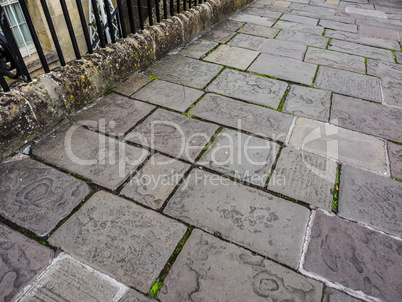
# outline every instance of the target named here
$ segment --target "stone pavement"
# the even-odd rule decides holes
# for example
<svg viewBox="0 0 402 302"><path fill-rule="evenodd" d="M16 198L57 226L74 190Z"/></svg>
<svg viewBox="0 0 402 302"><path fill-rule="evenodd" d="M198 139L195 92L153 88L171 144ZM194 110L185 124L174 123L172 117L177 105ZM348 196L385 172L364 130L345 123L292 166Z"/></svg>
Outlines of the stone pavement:
<svg viewBox="0 0 402 302"><path fill-rule="evenodd" d="M0 163L0 301L143 301L292 301L315 302L402 301L402 2L397 0L257 0L188 45L121 83L111 92L40 139L22 153Z"/></svg>

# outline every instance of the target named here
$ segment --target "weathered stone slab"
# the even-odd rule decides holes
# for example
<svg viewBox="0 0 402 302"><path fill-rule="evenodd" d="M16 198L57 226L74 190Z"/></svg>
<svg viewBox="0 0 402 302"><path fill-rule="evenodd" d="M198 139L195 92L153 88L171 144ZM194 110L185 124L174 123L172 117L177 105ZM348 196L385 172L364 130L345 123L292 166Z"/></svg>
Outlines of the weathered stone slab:
<svg viewBox="0 0 402 302"><path fill-rule="evenodd" d="M279 29L276 29L268 27L250 23L246 23L243 27L238 30L239 33L243 33L245 34L259 36L267 38L274 38L277 34L279 31Z"/></svg>
<svg viewBox="0 0 402 302"><path fill-rule="evenodd" d="M78 113L74 118L74 120L81 124L98 130L102 132L116 136L122 136L155 108L155 106L136 101L114 93L107 96L92 107Z"/></svg>
<svg viewBox="0 0 402 302"><path fill-rule="evenodd" d="M208 168L259 186L264 187L271 169L273 163L279 150L279 145L275 143L255 137L244 134L235 130L225 129L219 134L206 152L202 157L198 163Z"/></svg>
<svg viewBox="0 0 402 302"><path fill-rule="evenodd" d="M398 80L402 82L402 65L388 62L385 62L377 60L368 59L367 62L367 74L377 76L383 78L391 78L395 80Z"/></svg>
<svg viewBox="0 0 402 302"><path fill-rule="evenodd" d="M224 43L231 39L236 33L233 31L226 31L211 29L213 30L210 30L201 36L202 39L207 40L218 43Z"/></svg>
<svg viewBox="0 0 402 302"><path fill-rule="evenodd" d="M241 34L237 34L228 44L228 45L233 46L245 48L253 50L258 50L261 45L263 44L266 39L259 37L249 35Z"/></svg>
<svg viewBox="0 0 402 302"><path fill-rule="evenodd" d="M356 299L340 291L330 288L326 288L324 292L323 302L361 302L361 300Z"/></svg>
<svg viewBox="0 0 402 302"><path fill-rule="evenodd" d="M51 232L56 226L58 222L68 215L90 192L89 186L84 182L60 172L59 171L27 157L22 159L0 164L0 202L2 205L0 212L2 216L27 229L33 232L39 236L44 236Z"/></svg>
<svg viewBox="0 0 402 302"><path fill-rule="evenodd" d="M2 224L0 224L0 260L1 264L0 269L0 301L14 301L18 293L31 282L51 263L54 253L52 250L26 237Z"/></svg>
<svg viewBox="0 0 402 302"><path fill-rule="evenodd" d="M275 263L253 254L246 250L218 239L199 230L194 230L172 268L164 283L159 296L162 301L186 301L190 297L196 297L200 301L252 301L256 302L269 301L282 301L295 299L305 302L317 302L321 301L322 285L318 282L307 278Z"/></svg>
<svg viewBox="0 0 402 302"><path fill-rule="evenodd" d="M321 211L317 211L313 221L313 225L307 251L305 257L304 269L327 279L332 282L338 283L355 291L360 291L369 296L377 298L383 301L398 301L402 294L402 289L398 284L402 277L402 271L400 266L402 241L369 229L359 225L342 219L336 216L328 216Z"/></svg>
<svg viewBox="0 0 402 302"><path fill-rule="evenodd" d="M222 45L206 57L205 56L205 60L223 65L230 66L236 68L245 70L255 59L258 56L259 52L251 50L235 47L227 45Z"/></svg>
<svg viewBox="0 0 402 302"><path fill-rule="evenodd" d="M273 4L273 6L282 7L289 7L291 3L292 2L277 0L279 1L275 1Z"/></svg>
<svg viewBox="0 0 402 302"><path fill-rule="evenodd" d="M317 25L318 21L318 19L301 16L294 15L288 14L284 14L280 19L282 20L294 22L311 25Z"/></svg>
<svg viewBox="0 0 402 302"><path fill-rule="evenodd" d="M331 8L316 6L303 4L301 3L292 3L290 6L293 12L295 10L307 11L317 15L324 16L334 16L336 11L335 9Z"/></svg>
<svg viewBox="0 0 402 302"><path fill-rule="evenodd" d="M377 138L371 136L337 127L332 125L326 124L316 121L303 118L298 118L290 140L289 144L299 149L309 152L329 157L334 159L338 159L343 162L350 163L364 168L370 170L385 174L387 173L385 151L385 145L383 141Z"/></svg>
<svg viewBox="0 0 402 302"><path fill-rule="evenodd" d="M350 24L354 24L356 23L355 19L348 16L342 16L338 15L339 11L338 9L337 13L338 14L334 16L329 15L317 14L312 12L306 11L296 10L292 10L291 14L292 14L320 19L328 20L338 22L346 23Z"/></svg>
<svg viewBox="0 0 402 302"><path fill-rule="evenodd" d="M287 112L299 116L301 116L327 122L329 118L329 114L331 103L331 92L322 90L309 88L300 86L292 85L292 86L286 98L285 104L283 108L283 112Z"/></svg>
<svg viewBox="0 0 402 302"><path fill-rule="evenodd" d="M167 218L153 211L144 209L134 203L101 190L89 200L66 222L48 239L51 244L60 248L77 259L131 287L134 287L144 292L148 291L186 231L186 227L181 223Z"/></svg>
<svg viewBox="0 0 402 302"><path fill-rule="evenodd" d="M174 109L178 111L185 111L189 107L199 98L203 95L203 92L195 89L172 83L158 80L153 82L140 90L132 96L133 98L166 107Z"/></svg>
<svg viewBox="0 0 402 302"><path fill-rule="evenodd" d="M92 302L113 301L119 291L119 285L117 282L113 283L111 281L101 277L100 274L69 257L61 255L59 260L51 265L49 269L21 300L21 302L58 301L79 301Z"/></svg>
<svg viewBox="0 0 402 302"><path fill-rule="evenodd" d="M259 76L227 69L218 76L218 78L207 87L207 91L213 92L256 103L275 108L277 108L287 88L288 84L284 82Z"/></svg>
<svg viewBox="0 0 402 302"><path fill-rule="evenodd" d="M125 81L116 86L115 91L128 96L132 95L134 93L153 80L147 76L141 73L136 73Z"/></svg>
<svg viewBox="0 0 402 302"><path fill-rule="evenodd" d="M219 232L222 237L294 268L297 268L300 257L302 244L304 240L304 235L309 216L309 209L255 189L237 184L228 179L196 169L192 171L186 181L176 192L163 212L210 232Z"/></svg>
<svg viewBox="0 0 402 302"><path fill-rule="evenodd" d="M227 31L234 32L238 30L243 24L244 26L244 22L240 22L226 19L226 20L223 21L217 24L213 27L213 29L223 31Z"/></svg>
<svg viewBox="0 0 402 302"><path fill-rule="evenodd" d="M216 65L200 61L195 59L184 57L180 55L170 55L155 63L145 71L146 73L157 77L162 80L167 80L182 85L198 88L203 88L211 81L213 77L217 75L222 68L221 66Z"/></svg>
<svg viewBox="0 0 402 302"><path fill-rule="evenodd" d="M275 24L273 28L284 29L297 30L306 33L311 34L320 35L324 32L324 28L320 27L321 26L316 26L305 24L296 23L279 20L275 23Z"/></svg>
<svg viewBox="0 0 402 302"><path fill-rule="evenodd" d="M359 56L322 49L313 48L309 47L305 56L304 61L306 62L342 69L363 73L366 71L365 58L361 56Z"/></svg>
<svg viewBox="0 0 402 302"><path fill-rule="evenodd" d="M363 24L359 24L359 34L380 38L392 40L396 40L396 41L400 40L400 32L394 29L390 28L380 27L376 26L373 24L367 24L361 23Z"/></svg>
<svg viewBox="0 0 402 302"><path fill-rule="evenodd" d="M298 60L289 58L279 57L274 56L266 54L261 54L253 63L248 69L249 71L272 76L282 79L290 81L304 84L310 86L312 83L316 72L317 66L313 64L302 62Z"/></svg>
<svg viewBox="0 0 402 302"><path fill-rule="evenodd" d="M402 214L402 183L376 174L364 171L348 166L343 166L340 180L339 205L339 215L350 220L359 222L370 226L376 229L398 236L402 234L402 222L400 218Z"/></svg>
<svg viewBox="0 0 402 302"><path fill-rule="evenodd" d="M207 94L197 105L190 110L190 113L203 118L228 126L244 130L256 134L284 142L292 121L292 116L269 109L241 102L221 96L213 94Z"/></svg>
<svg viewBox="0 0 402 302"><path fill-rule="evenodd" d="M182 50L181 50L179 54L182 55L193 58L198 59L202 57L218 45L218 43L212 41L200 39L194 42Z"/></svg>
<svg viewBox="0 0 402 302"><path fill-rule="evenodd" d="M391 173L392 177L397 178L402 180L402 146L389 142L388 145L388 152L390 160L390 165Z"/></svg>
<svg viewBox="0 0 402 302"><path fill-rule="evenodd" d="M402 108L402 80L398 79L383 78L381 79L382 89L383 87L384 102L389 105L400 107Z"/></svg>
<svg viewBox="0 0 402 302"><path fill-rule="evenodd" d="M327 20L320 20L319 25L325 28L327 28L339 30L347 32L357 33L357 25L353 24L349 24L335 21Z"/></svg>
<svg viewBox="0 0 402 302"><path fill-rule="evenodd" d="M395 52L396 56L396 59L399 64L402 64L402 52Z"/></svg>
<svg viewBox="0 0 402 302"><path fill-rule="evenodd" d="M308 45L323 48L325 48L327 44L328 40L328 38L326 38L319 36L308 34L300 31L294 30L282 30L275 39L286 41L299 43L304 45Z"/></svg>
<svg viewBox="0 0 402 302"><path fill-rule="evenodd" d="M302 60L307 49L306 45L285 41L278 40L274 39L267 39L261 46L259 49L260 52L264 54L268 54L276 56L287 57Z"/></svg>
<svg viewBox="0 0 402 302"><path fill-rule="evenodd" d="M163 110L157 110L131 133L126 136L126 140L163 152L177 158L181 158L185 160L193 162L209 141L211 136L216 132L219 126L187 117L181 114Z"/></svg>
<svg viewBox="0 0 402 302"><path fill-rule="evenodd" d="M345 10L347 13L363 15L364 16L370 16L378 18L387 18L385 12L383 12L371 9L363 9L365 8L347 6L345 9Z"/></svg>
<svg viewBox="0 0 402 302"><path fill-rule="evenodd" d="M375 104L358 99L334 94L332 102L331 113L331 119L333 119L338 126L360 132L377 136L395 141L402 141L402 108L400 109L394 108L380 104Z"/></svg>
<svg viewBox="0 0 402 302"><path fill-rule="evenodd" d="M179 182L183 176L185 172L189 169L190 165L174 159L158 154L157 154L152 157L136 175L125 186L121 192L121 194L138 202L157 210L161 207Z"/></svg>
<svg viewBox="0 0 402 302"><path fill-rule="evenodd" d="M317 77L315 81L315 87L333 91L333 92L351 96L358 97L378 102L382 102L382 97L380 85L381 85L380 79L347 71L340 70L321 66L318 71Z"/></svg>
<svg viewBox="0 0 402 302"><path fill-rule="evenodd" d="M272 18L262 17L256 15L241 13L237 13L239 14L234 15L229 18L231 20L250 23L259 25L264 26L270 27L274 24L277 19L276 18Z"/></svg>
<svg viewBox="0 0 402 302"><path fill-rule="evenodd" d="M150 298L136 291L136 290L131 289L126 292L126 294L118 301L121 302L155 302L156 300ZM352 300L351 302L353 302Z"/></svg>
<svg viewBox="0 0 402 302"><path fill-rule="evenodd" d="M148 151L140 148L128 145L122 142L82 128L75 125L72 126L68 125L60 129L53 135L45 138L32 148L32 153L42 160L91 180L97 184L109 189L114 190L118 188L136 169L145 159L149 155Z"/></svg>
<svg viewBox="0 0 402 302"><path fill-rule="evenodd" d="M267 8L263 9L253 8L247 7L241 11L243 13L252 15L256 15L261 17L272 18L279 18L282 14L282 13L269 10Z"/></svg>

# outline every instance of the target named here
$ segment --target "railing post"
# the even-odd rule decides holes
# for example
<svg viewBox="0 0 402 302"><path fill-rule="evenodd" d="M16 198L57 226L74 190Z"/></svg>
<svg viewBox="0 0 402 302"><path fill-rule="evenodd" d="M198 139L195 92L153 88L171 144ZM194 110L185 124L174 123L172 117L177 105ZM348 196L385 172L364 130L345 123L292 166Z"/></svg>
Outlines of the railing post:
<svg viewBox="0 0 402 302"><path fill-rule="evenodd" d="M60 0L60 2L65 20L69 33L70 37L73 47L75 55L77 59L81 59L80 51L79 50L78 43L77 43L73 27L71 21L67 6L65 0Z"/></svg>
<svg viewBox="0 0 402 302"><path fill-rule="evenodd" d="M127 34L126 30L124 17L123 12L123 10L121 0L117 0L118 11L120 23L121 30L122 32L122 36L123 38L127 38Z"/></svg>
<svg viewBox="0 0 402 302"><path fill-rule="evenodd" d="M83 31L87 47L89 53L91 54L93 53L93 49L91 44L90 37L87 26L87 24L84 13L81 0L76 0L76 3ZM23 1L25 0L21 0Z"/></svg>
<svg viewBox="0 0 402 302"><path fill-rule="evenodd" d="M107 0L103 0L104 4L105 4L105 8L107 17L107 23L109 30L110 36L112 43L115 43L116 41L114 34L114 31L112 17L111 17L109 1Z"/></svg>
<svg viewBox="0 0 402 302"><path fill-rule="evenodd" d="M133 5L132 0L127 0L128 13L130 25L131 33L136 33L135 23L134 18Z"/></svg>

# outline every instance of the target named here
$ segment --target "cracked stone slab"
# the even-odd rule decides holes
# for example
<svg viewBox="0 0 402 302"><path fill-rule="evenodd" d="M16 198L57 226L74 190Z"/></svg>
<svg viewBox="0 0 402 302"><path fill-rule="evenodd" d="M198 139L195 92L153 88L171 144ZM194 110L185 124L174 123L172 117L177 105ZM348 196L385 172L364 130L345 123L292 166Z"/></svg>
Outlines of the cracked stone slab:
<svg viewBox="0 0 402 302"><path fill-rule="evenodd" d="M318 36L305 33L301 31L293 30L282 30L275 39L280 40L291 42L300 43L300 44L313 46L321 48L325 48L328 42L328 38L325 38L321 36Z"/></svg>
<svg viewBox="0 0 402 302"><path fill-rule="evenodd" d="M360 99L334 94L332 102L331 113L331 119L335 119L337 125L341 127L356 131L381 137L390 140L402 142L402 108L400 109L379 104L364 101Z"/></svg>
<svg viewBox="0 0 402 302"><path fill-rule="evenodd" d="M380 79L373 77L351 72L321 66L318 71L315 83L315 87L331 91L336 93L365 99L382 103L381 83Z"/></svg>
<svg viewBox="0 0 402 302"><path fill-rule="evenodd" d="M278 107L287 88L288 84L284 82L259 76L237 71L229 69L226 69L211 84L207 87L207 91L223 94L228 96L263 105L274 108Z"/></svg>
<svg viewBox="0 0 402 302"><path fill-rule="evenodd" d="M166 107L174 109L178 111L185 111L189 107L199 98L203 95L203 92L195 89L172 83L158 80L153 82L140 90L132 96L133 98Z"/></svg>
<svg viewBox="0 0 402 302"><path fill-rule="evenodd" d="M236 33L233 31L227 31L221 30L214 29L210 30L201 36L202 39L207 40L218 43L224 43L231 39Z"/></svg>
<svg viewBox="0 0 402 302"><path fill-rule="evenodd" d="M297 118L296 124L289 142L290 145L305 151L321 155L362 167L369 170L383 174L387 174L387 168L384 142L380 139L364 134L335 126L304 118Z"/></svg>
<svg viewBox="0 0 402 302"><path fill-rule="evenodd" d="M391 173L392 177L397 178L402 180L402 146L394 143L388 142L388 153L390 160L390 165Z"/></svg>
<svg viewBox="0 0 402 302"><path fill-rule="evenodd" d="M283 112L287 112L292 114L326 122L328 121L329 117L331 102L331 92L322 90L304 87L300 86L292 85L288 94L283 108Z"/></svg>
<svg viewBox="0 0 402 302"><path fill-rule="evenodd" d="M203 59L211 62L236 68L245 70L255 59L258 56L259 52L251 50L241 48L227 45L222 45L213 52Z"/></svg>
<svg viewBox="0 0 402 302"><path fill-rule="evenodd" d="M93 106L85 110L78 113L74 118L74 120L81 124L98 130L102 132L117 136L121 136L133 127L143 118L151 112L156 107L151 105L142 103L120 95L112 93Z"/></svg>
<svg viewBox="0 0 402 302"><path fill-rule="evenodd" d="M163 204L169 196L184 175L186 171L190 168L189 164L170 158L160 154L157 154L150 158L150 159L138 173L125 186L121 192L121 194L153 209L158 210Z"/></svg>
<svg viewBox="0 0 402 302"><path fill-rule="evenodd" d="M226 20L223 21L217 24L212 28L214 29L224 31L229 31L234 32L244 25L244 22L235 21L226 19Z"/></svg>
<svg viewBox="0 0 402 302"><path fill-rule="evenodd" d="M23 159L0 164L0 202L2 205L0 212L2 216L42 237L47 235L55 228L59 221L65 217L88 195L91 190L86 183L75 178L27 157Z"/></svg>
<svg viewBox="0 0 402 302"><path fill-rule="evenodd" d="M317 26L305 24L296 23L278 20L280 21L276 22L273 28L282 29L296 30L299 31L309 34L321 35L324 31L324 28Z"/></svg>
<svg viewBox="0 0 402 302"><path fill-rule="evenodd" d="M190 296L192 301L196 296L199 301L282 301L295 299L305 302L321 302L322 284L314 280L305 277L260 256L255 255L244 249L220 240L199 230L194 230L172 268L164 283L159 295L160 301L187 301Z"/></svg>
<svg viewBox="0 0 402 302"><path fill-rule="evenodd" d="M276 77L282 79L290 81L304 84L309 86L312 85L315 74L316 73L317 65L303 62L299 60L288 58L282 57L278 57L266 54L261 54L253 63L247 70L249 71Z"/></svg>
<svg viewBox="0 0 402 302"><path fill-rule="evenodd" d="M147 292L153 284L186 231L186 227L182 224L150 210L145 209L132 202L103 191L99 191L90 199L48 239L51 244L60 248L78 260L102 272L131 287Z"/></svg>
<svg viewBox="0 0 402 302"><path fill-rule="evenodd" d="M198 59L202 57L217 46L219 43L207 40L200 39L195 41L191 44L182 50L181 50L179 54L182 55L193 58Z"/></svg>
<svg viewBox="0 0 402 302"><path fill-rule="evenodd" d="M133 173L149 154L147 150L128 145L122 142L91 131L87 130L75 125L66 125L58 130L53 134L38 142L32 149L32 153L43 161L77 174L85 178L89 179L95 183L111 190L115 190L125 181L127 177Z"/></svg>
<svg viewBox="0 0 402 302"><path fill-rule="evenodd" d="M323 301L326 302L362 302L362 300L359 300L348 295L340 291L330 288L327 287L324 291L324 296Z"/></svg>
<svg viewBox="0 0 402 302"><path fill-rule="evenodd" d="M51 262L54 256L54 251L40 244L33 240L28 238L4 225L0 223L0 301L14 301L20 291L24 289L28 285L41 273L42 273Z"/></svg>
<svg viewBox="0 0 402 302"><path fill-rule="evenodd" d="M333 190L335 183L337 165L335 161L307 152L287 147L281 151L281 154L277 163L272 177L268 185L268 189L292 198L324 209L330 211L332 206L333 194ZM285 180L282 183L281 179Z"/></svg>
<svg viewBox="0 0 402 302"><path fill-rule="evenodd" d="M263 17L255 15L242 13L237 13L239 14L234 15L229 18L231 20L239 21L264 26L270 27L274 24L277 19L278 18L271 18Z"/></svg>
<svg viewBox="0 0 402 302"><path fill-rule="evenodd" d="M189 161L194 162L197 157L219 127L216 125L190 118L178 113L168 111L159 109L149 116L145 121L125 137L126 141L134 142L170 155L176 158L180 158Z"/></svg>
<svg viewBox="0 0 402 302"><path fill-rule="evenodd" d="M302 60L307 49L306 45L285 41L273 39L267 39L261 46L259 49L260 52L264 54L268 54L276 56L286 57L296 59Z"/></svg>
<svg viewBox="0 0 402 302"><path fill-rule="evenodd" d="M188 178L176 192L165 209L164 213L210 232L218 232L224 238L266 256L292 267L297 268L299 262L304 235L309 216L309 210L299 205L292 203L256 189L235 183L228 179L195 168L190 174Z"/></svg>
<svg viewBox="0 0 402 302"><path fill-rule="evenodd" d="M402 82L402 65L393 63L380 61L378 60L368 59L367 62L367 74L380 77L383 78L393 78L394 80L398 80Z"/></svg>
<svg viewBox="0 0 402 302"><path fill-rule="evenodd" d="M289 129L292 122L292 116L277 111L238 101L225 97L213 94L207 94L196 106L191 109L189 113L205 119L231 127L240 129L269 138L283 142L285 141Z"/></svg>
<svg viewBox="0 0 402 302"><path fill-rule="evenodd" d="M219 72L223 68L220 66L200 61L195 59L189 58L179 55L169 55L155 63L145 71L146 73L157 77L162 80L170 81L178 84L201 89L207 85Z"/></svg>
<svg viewBox="0 0 402 302"><path fill-rule="evenodd" d="M327 20L320 20L319 25L325 28L333 29L338 30L344 31L346 32L357 33L357 25L353 24L344 23L335 21Z"/></svg>
<svg viewBox="0 0 402 302"><path fill-rule="evenodd" d="M304 269L309 272L322 277L332 282L338 283L355 291L360 291L369 296L377 298L383 301L398 301L402 294L402 289L399 285L402 276L400 252L402 248L402 241L340 218L334 215L328 216L321 211L317 211L314 218L310 238L305 256Z"/></svg>
<svg viewBox="0 0 402 302"><path fill-rule="evenodd" d="M126 294L118 301L121 302L156 302L157 300L152 299L136 291L136 290L131 289L126 292Z"/></svg>
<svg viewBox="0 0 402 302"><path fill-rule="evenodd" d="M246 7L248 8L244 8L241 12L247 14L253 15L257 15L261 17L273 18L275 19L279 18L282 14L283 13L267 10L269 9L262 9L250 7Z"/></svg>
<svg viewBox="0 0 402 302"><path fill-rule="evenodd" d="M314 48L309 47L305 56L304 61L310 63L332 67L347 70L353 71L361 73L365 73L366 70L365 59L364 57L348 54L340 52Z"/></svg>
<svg viewBox="0 0 402 302"><path fill-rule="evenodd" d="M250 49L253 50L258 50L262 44L263 44L266 39L265 38L242 34L237 34L228 44L228 45L233 46Z"/></svg>
<svg viewBox="0 0 402 302"><path fill-rule="evenodd" d="M228 129L224 129L216 138L208 149L204 154L198 163L208 168L219 172L248 182L259 186L264 187L280 147L279 145L270 141L247 135L237 131Z"/></svg>
<svg viewBox="0 0 402 302"><path fill-rule="evenodd" d="M280 19L282 20L294 22L304 24L316 26L318 22L318 19L307 17L294 15L288 14L284 14Z"/></svg>
<svg viewBox="0 0 402 302"><path fill-rule="evenodd" d="M238 33L241 33L251 35L260 36L266 38L274 38L277 34L279 31L279 29L276 29L260 25L250 23L246 23L243 27L238 30Z"/></svg>
<svg viewBox="0 0 402 302"><path fill-rule="evenodd" d="M129 96L131 95L153 80L148 76L144 74L140 73L137 73L132 76L123 82L116 86L114 90L122 94Z"/></svg>

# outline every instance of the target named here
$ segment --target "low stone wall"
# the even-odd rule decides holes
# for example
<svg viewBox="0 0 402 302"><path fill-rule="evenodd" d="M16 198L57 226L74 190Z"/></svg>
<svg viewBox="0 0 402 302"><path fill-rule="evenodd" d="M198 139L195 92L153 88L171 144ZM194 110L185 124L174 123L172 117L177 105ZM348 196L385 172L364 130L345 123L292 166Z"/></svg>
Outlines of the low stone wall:
<svg viewBox="0 0 402 302"><path fill-rule="evenodd" d="M112 87L132 73L143 70L155 61L163 57L169 52L188 42L218 22L224 19L251 1L249 0L209 0L208 2L173 17L145 30L139 34L132 35L92 54L84 56L81 60L76 60L63 67L58 68L47 74L41 76L30 83L16 82L13 86L11 92L0 94L0 160L10 155L27 143L49 130L67 117L104 93L106 89Z"/></svg>

